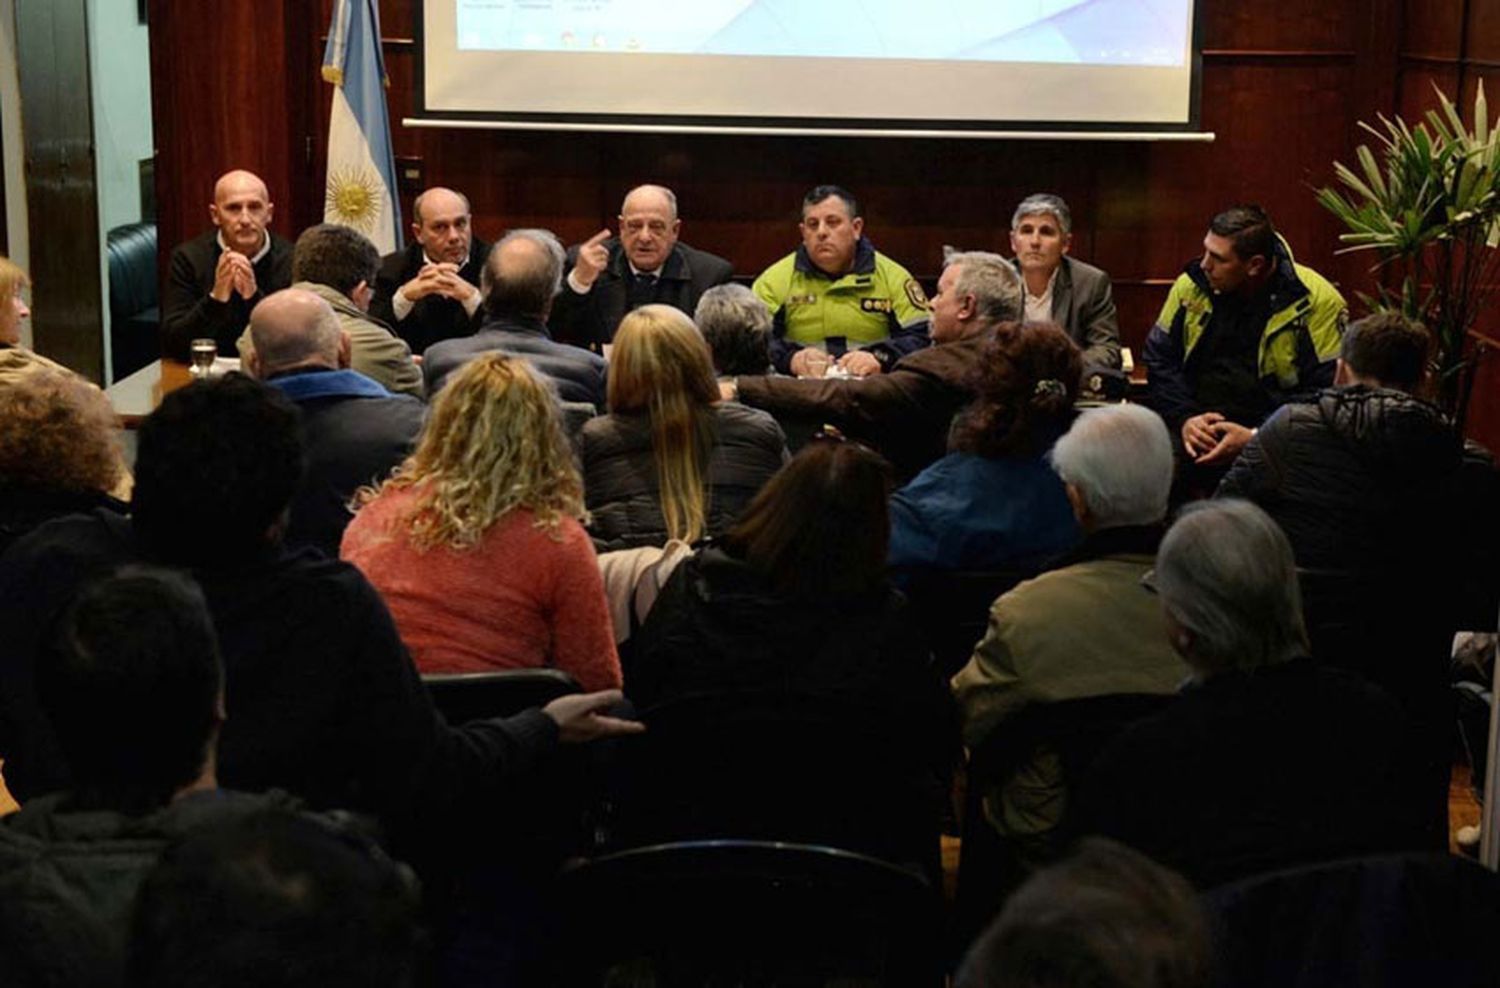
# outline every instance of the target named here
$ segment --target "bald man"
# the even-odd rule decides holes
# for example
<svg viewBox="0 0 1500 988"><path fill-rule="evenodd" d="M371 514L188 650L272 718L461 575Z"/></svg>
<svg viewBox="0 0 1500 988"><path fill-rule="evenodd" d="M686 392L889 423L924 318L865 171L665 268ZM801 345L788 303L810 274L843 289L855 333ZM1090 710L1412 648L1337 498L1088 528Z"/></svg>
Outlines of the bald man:
<svg viewBox="0 0 1500 988"><path fill-rule="evenodd" d="M419 354L436 341L467 336L479 328L483 318L480 276L490 245L473 235L470 202L462 193L438 186L422 192L413 204L412 242L403 250L388 255L381 261L369 314L390 326Z"/></svg>
<svg viewBox="0 0 1500 988"><path fill-rule="evenodd" d="M600 352L610 342L623 315L642 305L656 303L671 305L692 316L703 291L732 280L733 268L729 261L679 242L680 223L675 193L660 185L641 185L625 196L618 219L618 235L605 228L568 252L569 269L549 322L554 339Z"/></svg>
<svg viewBox="0 0 1500 988"><path fill-rule="evenodd" d="M236 339L247 324L251 309L266 295L291 285L292 244L269 230L274 208L264 181L250 171L233 170L217 179L208 213L215 229L176 247L170 260L168 281L162 304L162 352L166 356L186 362L193 338L214 337L221 355L233 354Z"/></svg>
<svg viewBox="0 0 1500 988"><path fill-rule="evenodd" d="M374 380L350 368L351 341L331 303L311 290L292 288L269 295L253 311L248 333L253 346L246 351L246 371L281 391L302 410L307 469L291 506L285 541L290 547L312 546L337 559L342 533L351 517L347 504L358 487L383 480L412 449L424 418L424 405L415 397L393 394Z"/></svg>

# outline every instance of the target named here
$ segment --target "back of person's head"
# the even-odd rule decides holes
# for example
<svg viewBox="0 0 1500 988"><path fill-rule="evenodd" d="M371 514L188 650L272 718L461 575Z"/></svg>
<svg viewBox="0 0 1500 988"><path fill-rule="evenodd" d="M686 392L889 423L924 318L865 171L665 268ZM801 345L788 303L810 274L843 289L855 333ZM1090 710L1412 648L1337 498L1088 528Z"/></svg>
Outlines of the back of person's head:
<svg viewBox="0 0 1500 988"><path fill-rule="evenodd" d="M1174 468L1172 447L1167 427L1159 415L1141 405L1119 404L1090 409L1079 416L1065 435L1057 441L1050 454L1053 467L1064 482L1077 489L1087 509L1092 529L1157 523L1165 519Z"/></svg>
<svg viewBox="0 0 1500 988"><path fill-rule="evenodd" d="M37 672L39 696L68 762L74 796L81 806L139 814L161 806L200 777L221 718L222 671L215 632L201 591L193 580L177 572L136 566L124 568L85 587L54 625Z"/></svg>
<svg viewBox="0 0 1500 988"><path fill-rule="evenodd" d="M1234 205L1216 215L1210 222L1210 231L1231 241L1239 261L1248 261L1253 257L1259 255L1270 261L1276 256L1276 231L1270 218L1258 204Z"/></svg>
<svg viewBox="0 0 1500 988"><path fill-rule="evenodd" d="M955 421L951 442L953 449L993 458L1015 455L1036 455L1046 450L1069 426L1082 366L1080 350L1056 324L1005 322L996 327L981 351L980 362L973 379L976 401Z"/></svg>
<svg viewBox="0 0 1500 988"><path fill-rule="evenodd" d="M1024 312L1024 285L1014 267L999 254L981 251L954 252L945 258L945 267L959 266L952 292L960 298L966 295L973 295L979 316L987 322L1010 322L1022 319Z"/></svg>
<svg viewBox="0 0 1500 988"><path fill-rule="evenodd" d="M997 920L974 942L955 979L955 988L1207 988L1211 981L1211 947L1207 922L1194 890L1185 879L1126 846L1101 838L1089 838L1069 858L1036 873L1010 898Z"/></svg>
<svg viewBox="0 0 1500 988"><path fill-rule="evenodd" d="M268 378L282 371L312 365L333 368L338 366L341 341L341 327L332 307L325 299L305 290L289 288L269 295L256 305L250 316L250 335L254 355L252 362L261 378Z"/></svg>
<svg viewBox="0 0 1500 988"><path fill-rule="evenodd" d="M328 286L349 297L361 282L372 286L381 261L378 250L370 240L355 229L342 225L325 223L310 227L299 236L295 245L292 264L292 278L294 282L307 282Z"/></svg>
<svg viewBox="0 0 1500 988"><path fill-rule="evenodd" d="M142 422L139 431L132 509L134 527L150 556L182 565L233 564L257 554L274 541L285 513L300 482L303 466L303 445L299 411L279 390L234 372L221 378L195 382L164 397L160 406Z"/></svg>
<svg viewBox="0 0 1500 988"><path fill-rule="evenodd" d="M720 398L707 342L687 315L670 306L655 304L640 307L624 316L614 337L607 388L608 407L613 414L648 414L650 422L653 451L658 470L661 504L669 538L694 541L704 533L706 513L704 475L712 437L712 407Z"/></svg>
<svg viewBox="0 0 1500 988"><path fill-rule="evenodd" d="M563 429L555 392L525 359L489 351L463 365L438 394L413 453L380 489L363 489L355 501L368 502L386 487L415 489L414 508L403 521L412 544L420 550L442 545L460 548L476 544L491 525L515 508L530 509L555 536L562 516L585 520L580 479Z"/></svg>
<svg viewBox="0 0 1500 988"><path fill-rule="evenodd" d="M1194 503L1185 508L1164 537L1155 562L1154 583L1169 617L1176 625L1174 646L1200 675L1251 669L1284 662L1307 653L1308 645L1302 614L1301 597L1292 549L1282 530L1261 508L1247 501L1228 499Z"/></svg>
<svg viewBox="0 0 1500 988"><path fill-rule="evenodd" d="M1343 337L1340 359L1355 376L1364 381L1377 382L1380 386L1413 393L1419 388L1426 373L1431 336L1423 325L1395 312L1384 312L1370 315L1349 325Z"/></svg>
<svg viewBox="0 0 1500 988"><path fill-rule="evenodd" d="M544 229L517 229L506 234L492 248L481 272L481 288L488 317L521 316L545 318L561 285L566 253L556 235Z"/></svg>
<svg viewBox="0 0 1500 988"><path fill-rule="evenodd" d="M424 942L418 922L419 891L410 871L355 834L337 830L323 820L283 811L265 811L219 826L201 828L165 851L138 895L126 983L137 988L404 988L416 984Z"/></svg>
<svg viewBox="0 0 1500 988"><path fill-rule="evenodd" d="M11 378L0 390L0 490L15 489L63 493L110 492L121 478L122 468L115 415L104 393L76 376L40 366Z"/></svg>
<svg viewBox="0 0 1500 988"><path fill-rule="evenodd" d="M808 444L761 489L724 539L726 547L766 575L777 592L802 598L859 595L883 586L889 537L888 502L891 483L891 468L881 456L858 443L820 440Z"/></svg>
<svg viewBox="0 0 1500 988"><path fill-rule="evenodd" d="M1049 193L1035 193L1027 196L1018 204L1013 214L1011 228L1015 231L1026 216L1049 214L1055 217L1060 231L1065 235L1071 234L1072 220L1070 208L1062 197Z"/></svg>
<svg viewBox="0 0 1500 988"><path fill-rule="evenodd" d="M766 374L770 365L769 346L773 319L768 306L746 286L730 283L709 288L701 297L694 313L693 320L709 345L715 371L722 376Z"/></svg>

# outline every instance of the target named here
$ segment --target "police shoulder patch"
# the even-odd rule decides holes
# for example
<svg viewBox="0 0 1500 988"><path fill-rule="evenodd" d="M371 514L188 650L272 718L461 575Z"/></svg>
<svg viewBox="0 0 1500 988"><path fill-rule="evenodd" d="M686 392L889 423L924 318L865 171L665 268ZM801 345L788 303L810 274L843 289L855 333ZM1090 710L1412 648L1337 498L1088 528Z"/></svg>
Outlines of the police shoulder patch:
<svg viewBox="0 0 1500 988"><path fill-rule="evenodd" d="M908 299L915 307L922 309L929 308L928 300L923 289L917 280L910 277L903 286Z"/></svg>

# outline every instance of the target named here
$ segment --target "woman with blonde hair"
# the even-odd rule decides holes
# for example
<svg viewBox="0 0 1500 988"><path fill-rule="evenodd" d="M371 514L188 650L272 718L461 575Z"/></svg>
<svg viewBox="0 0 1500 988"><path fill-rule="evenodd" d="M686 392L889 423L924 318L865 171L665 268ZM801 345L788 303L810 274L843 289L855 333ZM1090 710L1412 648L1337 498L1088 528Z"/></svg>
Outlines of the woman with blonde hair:
<svg viewBox="0 0 1500 988"><path fill-rule="evenodd" d="M29 316L30 312L23 295L24 289L30 286L29 279L24 270L7 258L0 256L0 348L20 346L20 322Z"/></svg>
<svg viewBox="0 0 1500 988"><path fill-rule="evenodd" d="M723 532L787 458L784 433L768 413L721 401L708 345L691 320L681 311L665 305L646 305L626 315L613 340L606 393L610 413L585 424L579 440L587 504L593 518L591 531L598 546L614 549L663 544L672 538L690 542Z"/></svg>
<svg viewBox="0 0 1500 988"><path fill-rule="evenodd" d="M340 555L361 569L383 596L420 671L463 672L549 665L571 674L587 692L621 686L621 673L597 559L581 523L587 519L580 480L564 436L555 395L524 359L493 352L476 357L454 375L436 399L415 451L384 483L355 495L359 510L344 534Z"/></svg>

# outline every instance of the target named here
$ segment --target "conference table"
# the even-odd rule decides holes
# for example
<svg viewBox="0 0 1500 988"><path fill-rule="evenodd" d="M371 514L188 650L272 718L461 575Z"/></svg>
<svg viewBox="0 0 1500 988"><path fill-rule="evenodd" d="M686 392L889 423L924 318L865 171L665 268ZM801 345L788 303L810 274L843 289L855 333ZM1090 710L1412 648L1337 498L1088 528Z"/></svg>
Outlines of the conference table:
<svg viewBox="0 0 1500 988"><path fill-rule="evenodd" d="M122 428L133 431L160 403L163 396L188 384L193 379L188 364L165 358L152 362L113 384L105 390ZM241 368L239 360L232 358L220 358L215 361L214 374L218 375Z"/></svg>

